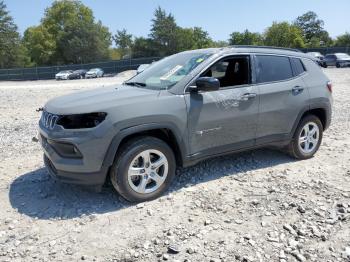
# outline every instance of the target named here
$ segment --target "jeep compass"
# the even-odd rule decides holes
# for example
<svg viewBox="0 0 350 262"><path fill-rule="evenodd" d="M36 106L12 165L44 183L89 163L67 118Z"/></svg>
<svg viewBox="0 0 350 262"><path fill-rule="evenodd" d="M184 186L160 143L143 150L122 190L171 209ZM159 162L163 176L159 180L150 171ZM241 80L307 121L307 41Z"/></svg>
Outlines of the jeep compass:
<svg viewBox="0 0 350 262"><path fill-rule="evenodd" d="M321 69L311 56L294 50L277 48L238 46L188 51L173 55L154 63L132 78L120 85L79 92L52 99L44 106L39 125L40 139L44 153L44 162L51 176L64 182L101 187L108 178L120 195L132 202L146 201L160 196L169 186L174 177L177 166L187 167L201 160L215 156L272 145L283 148L292 156L298 159L307 159L312 157L320 147L323 133L330 125L332 104L332 85Z"/></svg>

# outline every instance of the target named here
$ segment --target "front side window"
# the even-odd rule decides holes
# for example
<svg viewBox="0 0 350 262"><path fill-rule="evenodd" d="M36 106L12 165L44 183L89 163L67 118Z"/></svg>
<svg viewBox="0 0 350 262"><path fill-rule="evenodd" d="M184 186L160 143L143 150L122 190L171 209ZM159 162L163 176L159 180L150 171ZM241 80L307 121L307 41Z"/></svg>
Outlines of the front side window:
<svg viewBox="0 0 350 262"><path fill-rule="evenodd" d="M293 78L293 74L290 61L288 57L280 56L260 55L256 55L256 72L257 82L260 83L272 82L285 80Z"/></svg>
<svg viewBox="0 0 350 262"><path fill-rule="evenodd" d="M145 88L152 89L161 90L170 88L175 85L186 76L193 70L202 63L210 57L213 53L202 51L204 52L195 52L181 53L167 57L153 64L148 67L142 72L123 84L130 85Z"/></svg>
<svg viewBox="0 0 350 262"><path fill-rule="evenodd" d="M217 78L220 82L220 88L235 86L244 85L248 84L250 79L249 60L249 56L238 56L222 60L216 63L207 70L200 76L205 77L212 77Z"/></svg>

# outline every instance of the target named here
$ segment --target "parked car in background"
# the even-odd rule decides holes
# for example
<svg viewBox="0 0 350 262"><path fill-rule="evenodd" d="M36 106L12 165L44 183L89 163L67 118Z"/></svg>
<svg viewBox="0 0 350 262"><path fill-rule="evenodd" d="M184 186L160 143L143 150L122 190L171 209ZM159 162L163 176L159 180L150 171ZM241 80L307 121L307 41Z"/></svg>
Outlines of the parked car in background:
<svg viewBox="0 0 350 262"><path fill-rule="evenodd" d="M69 79L81 79L85 78L85 76L87 72L87 70L83 69L79 69L81 70L76 70L72 72L73 73L69 75Z"/></svg>
<svg viewBox="0 0 350 262"><path fill-rule="evenodd" d="M346 67L350 66L350 57L348 54L344 53L337 53L333 54L327 54L324 59L325 67L332 66L336 66L337 68Z"/></svg>
<svg viewBox="0 0 350 262"><path fill-rule="evenodd" d="M66 71L61 71L55 75L55 79L58 80L68 80L70 76L73 72L72 70L64 70Z"/></svg>
<svg viewBox="0 0 350 262"><path fill-rule="evenodd" d="M87 73L86 71L85 78L96 78L103 77L104 73L104 71L100 68L92 68L94 69L90 69Z"/></svg>
<svg viewBox="0 0 350 262"><path fill-rule="evenodd" d="M174 177L177 166L189 166L209 157L271 145L283 147L292 156L298 159L309 159L317 152L321 144L323 132L330 126L332 107L332 86L327 77L310 56L293 50L261 47L233 47L210 49L194 50L176 54L161 60L146 70L120 85L81 92L52 99L44 107L39 125L40 139L44 152L44 161L50 175L55 178L64 182L101 187L108 178L114 187L124 198L134 202L146 201L156 198L166 191Z"/></svg>
<svg viewBox="0 0 350 262"><path fill-rule="evenodd" d="M307 54L313 57L318 64L322 67L325 67L324 56L319 52L308 52Z"/></svg>
<svg viewBox="0 0 350 262"><path fill-rule="evenodd" d="M141 64L137 69L137 74L141 73L142 72L151 65L149 64Z"/></svg>

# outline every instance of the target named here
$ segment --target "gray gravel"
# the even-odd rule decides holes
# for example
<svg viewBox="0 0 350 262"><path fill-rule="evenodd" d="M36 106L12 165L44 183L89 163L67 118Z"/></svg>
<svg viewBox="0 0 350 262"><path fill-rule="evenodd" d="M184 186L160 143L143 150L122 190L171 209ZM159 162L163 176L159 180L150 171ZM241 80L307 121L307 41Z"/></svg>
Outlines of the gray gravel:
<svg viewBox="0 0 350 262"><path fill-rule="evenodd" d="M156 200L138 205L129 204L123 200L108 186L100 193L95 193L80 187L58 183L51 180L43 167L41 150L37 142L32 141L36 134L36 127L40 115L34 111L50 98L78 90L121 82L129 75L93 80L62 81L0 82L0 261L213 261L350 261L350 70L330 68L325 71L334 83L335 111L331 128L325 133L323 145L315 158L305 161L295 161L279 151L265 149L208 160L193 167L179 170L174 184L166 195Z"/></svg>

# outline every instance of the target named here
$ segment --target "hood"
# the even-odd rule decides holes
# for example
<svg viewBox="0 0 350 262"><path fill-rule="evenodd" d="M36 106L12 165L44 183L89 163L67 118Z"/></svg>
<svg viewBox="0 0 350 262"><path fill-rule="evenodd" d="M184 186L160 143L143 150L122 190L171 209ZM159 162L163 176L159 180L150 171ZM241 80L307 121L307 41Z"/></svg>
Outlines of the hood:
<svg viewBox="0 0 350 262"><path fill-rule="evenodd" d="M57 73L56 76L63 76L71 74L72 73Z"/></svg>
<svg viewBox="0 0 350 262"><path fill-rule="evenodd" d="M123 85L118 85L116 86L103 87L87 91L78 92L58 97L48 101L44 108L48 112L59 115L78 114L96 112L105 112L112 108L123 105L130 106L141 103L148 99L156 99L160 91L146 89Z"/></svg>

